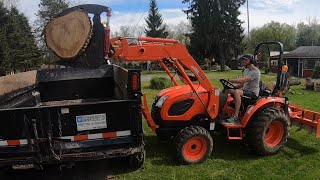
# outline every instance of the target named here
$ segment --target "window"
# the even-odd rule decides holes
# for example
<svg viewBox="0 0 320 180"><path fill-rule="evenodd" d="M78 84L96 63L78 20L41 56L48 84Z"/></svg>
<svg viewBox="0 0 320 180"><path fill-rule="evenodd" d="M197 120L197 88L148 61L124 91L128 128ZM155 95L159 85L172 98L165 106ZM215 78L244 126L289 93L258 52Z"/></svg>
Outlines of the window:
<svg viewBox="0 0 320 180"><path fill-rule="evenodd" d="M320 60L317 60L315 65L318 66L320 66Z"/></svg>
<svg viewBox="0 0 320 180"><path fill-rule="evenodd" d="M315 65L315 59L304 59L304 69L314 69Z"/></svg>
<svg viewBox="0 0 320 180"><path fill-rule="evenodd" d="M271 66L278 66L278 60L271 60Z"/></svg>

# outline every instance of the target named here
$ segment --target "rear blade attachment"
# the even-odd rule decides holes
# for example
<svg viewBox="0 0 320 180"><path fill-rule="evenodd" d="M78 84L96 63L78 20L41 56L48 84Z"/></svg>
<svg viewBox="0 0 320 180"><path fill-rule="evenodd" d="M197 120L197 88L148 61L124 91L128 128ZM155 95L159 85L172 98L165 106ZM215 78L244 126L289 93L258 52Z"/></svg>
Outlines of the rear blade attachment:
<svg viewBox="0 0 320 180"><path fill-rule="evenodd" d="M297 131L299 131L302 129L309 131L309 134L316 133L316 137L319 138L320 138L320 122L319 124L320 118L320 113L315 111L307 110L293 103L289 103L289 116L291 121L291 125L294 125L298 127Z"/></svg>

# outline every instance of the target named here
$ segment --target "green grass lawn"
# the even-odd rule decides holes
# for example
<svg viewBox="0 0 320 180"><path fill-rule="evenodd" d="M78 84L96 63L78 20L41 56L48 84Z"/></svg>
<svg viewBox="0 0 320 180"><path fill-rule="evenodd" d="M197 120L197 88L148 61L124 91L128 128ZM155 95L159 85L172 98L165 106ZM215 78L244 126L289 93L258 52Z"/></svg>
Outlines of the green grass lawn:
<svg viewBox="0 0 320 180"><path fill-rule="evenodd" d="M162 143L158 141L156 136L152 133L144 122L144 127L146 134L146 147L147 155L144 167L136 171L120 173L116 178L123 179L148 179L152 180L161 179L300 179L320 179L320 140L316 139L314 134L309 135L303 130L296 133L296 128L292 128L290 134L288 141L285 147L279 154L265 157L260 157L249 153L243 143L239 141L228 141L225 136L217 134L213 134L214 144L214 148L213 152L208 160L202 164L186 166L182 166L178 164L175 155L174 147L172 143ZM303 86L295 86L287 96L293 102L311 110L320 111L320 93L307 91L303 90ZM241 71L232 71L223 73L219 72L205 72L211 81L215 86L222 87L218 79L225 78L223 79L234 78L241 75ZM148 95L148 102L150 107L154 97L159 91L149 89L148 86L149 85L148 78L144 78L143 85L143 92ZM262 75L263 81L274 81L276 77L269 75ZM142 76L164 76L160 73L144 74Z"/></svg>

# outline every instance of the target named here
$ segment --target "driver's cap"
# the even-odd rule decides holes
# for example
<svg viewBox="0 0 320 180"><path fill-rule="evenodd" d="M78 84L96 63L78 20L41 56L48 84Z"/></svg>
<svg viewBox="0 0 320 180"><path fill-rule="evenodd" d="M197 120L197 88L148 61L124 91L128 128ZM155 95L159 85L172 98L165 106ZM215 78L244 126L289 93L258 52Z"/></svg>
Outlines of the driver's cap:
<svg viewBox="0 0 320 180"><path fill-rule="evenodd" d="M247 55L243 55L239 60L248 60L246 59L250 60L254 59L253 55L249 54L245 54Z"/></svg>

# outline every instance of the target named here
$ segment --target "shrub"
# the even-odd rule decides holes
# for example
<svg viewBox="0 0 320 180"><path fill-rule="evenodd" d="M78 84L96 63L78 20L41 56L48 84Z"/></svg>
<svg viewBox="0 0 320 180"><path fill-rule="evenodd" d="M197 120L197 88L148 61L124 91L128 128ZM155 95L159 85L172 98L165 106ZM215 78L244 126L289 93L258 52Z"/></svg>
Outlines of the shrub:
<svg viewBox="0 0 320 180"><path fill-rule="evenodd" d="M166 78L162 77L153 77L150 81L150 88L153 89L161 90L172 86L172 84L170 80Z"/></svg>
<svg viewBox="0 0 320 180"><path fill-rule="evenodd" d="M266 68L264 69L265 73L266 74L270 73L270 68Z"/></svg>

